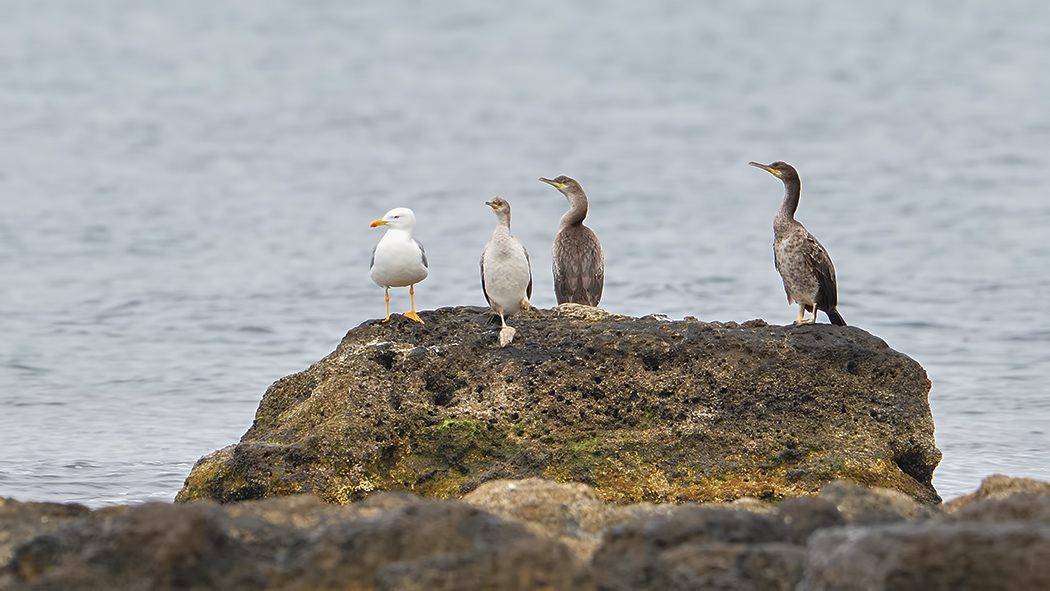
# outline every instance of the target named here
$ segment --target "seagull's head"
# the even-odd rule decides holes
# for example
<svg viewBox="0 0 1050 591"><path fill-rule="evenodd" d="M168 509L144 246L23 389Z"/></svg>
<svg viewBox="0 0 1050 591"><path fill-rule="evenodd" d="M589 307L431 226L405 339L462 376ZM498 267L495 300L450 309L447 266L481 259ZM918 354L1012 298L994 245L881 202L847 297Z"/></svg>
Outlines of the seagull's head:
<svg viewBox="0 0 1050 591"><path fill-rule="evenodd" d="M389 211L380 219L376 220L371 223L370 227L386 226L390 229L413 231L415 225L415 216L411 209L400 207Z"/></svg>

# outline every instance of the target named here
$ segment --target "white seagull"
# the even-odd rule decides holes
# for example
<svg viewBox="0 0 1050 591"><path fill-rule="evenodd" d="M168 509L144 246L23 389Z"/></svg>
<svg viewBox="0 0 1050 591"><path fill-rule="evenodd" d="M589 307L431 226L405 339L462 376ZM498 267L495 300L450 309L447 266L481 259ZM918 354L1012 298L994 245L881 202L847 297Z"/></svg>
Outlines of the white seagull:
<svg viewBox="0 0 1050 591"><path fill-rule="evenodd" d="M497 196L486 204L493 209L497 219L497 223L492 237L486 245L480 260L482 288L489 305L493 312L499 315L502 326L499 335L500 346L504 347L512 341L516 330L506 324L505 316L509 316L519 310L528 310L532 289L532 275L528 254L521 242L510 233L511 209L507 201Z"/></svg>
<svg viewBox="0 0 1050 591"><path fill-rule="evenodd" d="M370 266L370 276L375 283L386 290L386 317L383 322L387 322L390 318L389 303L389 288L409 286L412 310L404 316L423 324L423 321L415 311L414 298L414 285L428 277L428 262L423 246L412 237L416 222L414 214L409 208L399 207L389 211L382 218L371 223L371 227L387 226L386 233L373 250Z"/></svg>

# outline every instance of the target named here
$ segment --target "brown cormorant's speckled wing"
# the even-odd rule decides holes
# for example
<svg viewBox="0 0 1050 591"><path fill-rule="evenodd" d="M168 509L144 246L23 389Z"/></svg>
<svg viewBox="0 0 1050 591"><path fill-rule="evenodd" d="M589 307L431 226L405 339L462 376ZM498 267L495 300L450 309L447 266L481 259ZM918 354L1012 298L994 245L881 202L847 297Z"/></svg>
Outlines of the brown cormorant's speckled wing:
<svg viewBox="0 0 1050 591"><path fill-rule="evenodd" d="M834 268L830 257L825 249L813 235L807 234L804 250L805 258L807 265L818 281L818 292L815 299L818 308L826 311L835 309L837 305L837 288Z"/></svg>
<svg viewBox="0 0 1050 591"><path fill-rule="evenodd" d="M560 255L553 258L553 270L557 303L576 303L597 306L601 298L604 284L604 259L598 240L591 229L581 225L567 229L559 234L556 248Z"/></svg>

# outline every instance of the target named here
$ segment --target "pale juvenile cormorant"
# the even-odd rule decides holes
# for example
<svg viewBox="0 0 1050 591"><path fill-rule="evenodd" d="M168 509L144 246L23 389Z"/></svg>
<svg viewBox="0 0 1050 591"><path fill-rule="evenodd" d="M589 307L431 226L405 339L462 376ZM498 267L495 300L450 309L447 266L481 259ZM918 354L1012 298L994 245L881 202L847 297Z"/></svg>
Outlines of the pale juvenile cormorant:
<svg viewBox="0 0 1050 591"><path fill-rule="evenodd" d="M370 265L370 276L375 283L386 290L386 317L383 322L387 322L390 316L389 305L389 288L409 286L412 310L404 316L423 324L423 321L415 311L414 298L414 285L428 277L428 262L423 246L413 238L415 223L414 213L408 208L401 207L390 210L383 218L372 222L370 227L386 226L387 230L383 237L374 248Z"/></svg>
<svg viewBox="0 0 1050 591"><path fill-rule="evenodd" d="M492 237L485 247L480 263L482 289L488 303L493 312L499 315L501 322L499 337L500 346L504 347L512 341L516 330L506 324L505 317L513 314L519 310L528 310L532 289L532 275L528 254L521 242L510 233L511 209L507 201L498 196L485 204L493 208L497 221Z"/></svg>
<svg viewBox="0 0 1050 591"><path fill-rule="evenodd" d="M831 259L826 250L819 242L794 216L799 203L801 187L800 179L796 169L780 160L769 165L764 165L753 162L749 164L767 171L782 180L785 188L784 200L774 220L774 244L775 266L781 275L789 303L798 303L799 314L795 324L816 323L816 310L823 310L834 325L846 326L846 322L837 311L837 286L835 270ZM807 310L812 312L812 318L805 320Z"/></svg>
<svg viewBox="0 0 1050 591"><path fill-rule="evenodd" d="M604 284L604 258L600 241L591 229L583 225L588 209L587 197L579 183L572 178L562 175L554 179L540 178L540 180L557 188L568 200L571 209L561 217L559 232L552 247L552 262L555 292L558 303L574 303L597 306L601 298Z"/></svg>

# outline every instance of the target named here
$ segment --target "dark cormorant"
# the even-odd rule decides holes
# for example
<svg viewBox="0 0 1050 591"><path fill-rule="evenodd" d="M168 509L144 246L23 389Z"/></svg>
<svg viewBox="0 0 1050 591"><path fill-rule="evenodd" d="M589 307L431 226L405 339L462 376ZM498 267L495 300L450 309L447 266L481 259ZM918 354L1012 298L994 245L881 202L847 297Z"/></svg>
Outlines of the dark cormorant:
<svg viewBox="0 0 1050 591"><path fill-rule="evenodd" d="M597 237L591 229L583 225L588 209L587 197L579 183L571 178L563 175L554 179L540 178L540 180L557 188L568 199L570 210L561 218L559 232L552 247L552 261L555 291L558 303L574 303L597 306L601 298L604 284L604 258L601 245Z"/></svg>
<svg viewBox="0 0 1050 591"><path fill-rule="evenodd" d="M800 179L796 169L780 160L769 165L764 165L753 162L749 164L767 171L782 180L785 188L784 200L774 220L774 245L775 265L782 277L789 303L799 303L799 314L795 324L816 323L816 310L823 310L834 325L846 326L846 322L837 311L837 286L835 270L831 259L826 250L819 242L794 216L799 203L801 187ZM805 320L807 309L813 313L812 319Z"/></svg>

